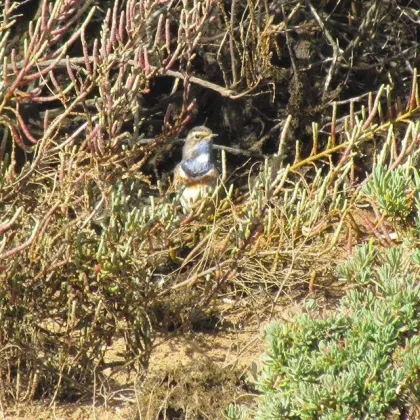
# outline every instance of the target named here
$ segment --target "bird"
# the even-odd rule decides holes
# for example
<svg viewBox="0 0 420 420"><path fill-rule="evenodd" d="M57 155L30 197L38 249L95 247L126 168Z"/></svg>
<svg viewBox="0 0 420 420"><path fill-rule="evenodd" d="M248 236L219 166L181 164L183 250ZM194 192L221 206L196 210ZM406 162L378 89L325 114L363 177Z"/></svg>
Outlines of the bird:
<svg viewBox="0 0 420 420"><path fill-rule="evenodd" d="M191 211L200 199L211 195L214 191L217 185L219 174L213 155L213 138L217 136L208 128L204 126L198 126L193 128L188 132L182 152L182 161L175 167L174 174L174 185L180 194L180 202L185 211Z"/></svg>

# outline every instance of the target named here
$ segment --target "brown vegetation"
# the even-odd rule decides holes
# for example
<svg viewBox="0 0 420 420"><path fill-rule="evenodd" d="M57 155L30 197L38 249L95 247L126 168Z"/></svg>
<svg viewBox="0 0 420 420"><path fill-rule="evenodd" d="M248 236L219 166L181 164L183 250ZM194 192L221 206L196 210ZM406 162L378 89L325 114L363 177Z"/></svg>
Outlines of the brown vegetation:
<svg viewBox="0 0 420 420"><path fill-rule="evenodd" d="M374 198L368 200L360 190L376 161L394 168L410 159L418 159L419 127L415 120L419 112L417 77L419 24L418 1L377 0L363 1L265 1L29 0L25 2L0 1L0 340L0 400L3 406L28 400L73 401L83 398L110 405L117 395L132 403L146 390L157 397L149 414L141 408L135 411L151 418L159 411L175 418L212 418L221 418L222 405L254 390L241 369L228 369L213 363L178 367L158 378L149 375L157 338L164 334L239 330L247 324L256 335L260 324L284 311L280 304L304 297L337 297L341 292L336 285L335 266L355 244L373 236L383 245L393 243L395 225L387 224L376 209ZM175 139L192 126L206 124L217 134L224 176L224 198L185 217L180 210L176 193L168 194L172 169L180 158L180 142ZM202 402L213 392L206 383L226 392L225 398L205 407ZM131 376L127 386L114 378L123 372ZM171 404L158 404L166 391Z"/></svg>

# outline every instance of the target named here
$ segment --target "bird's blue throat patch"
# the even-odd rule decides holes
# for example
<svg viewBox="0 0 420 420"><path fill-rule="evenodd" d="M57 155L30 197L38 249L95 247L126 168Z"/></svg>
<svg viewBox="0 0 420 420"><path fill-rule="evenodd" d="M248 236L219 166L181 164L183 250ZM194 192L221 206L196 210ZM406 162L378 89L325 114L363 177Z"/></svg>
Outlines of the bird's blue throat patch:
<svg viewBox="0 0 420 420"><path fill-rule="evenodd" d="M210 157L207 160L207 161L196 158L187 160L182 162L181 165L182 169L188 177L195 178L199 178L203 176L211 170L214 166Z"/></svg>

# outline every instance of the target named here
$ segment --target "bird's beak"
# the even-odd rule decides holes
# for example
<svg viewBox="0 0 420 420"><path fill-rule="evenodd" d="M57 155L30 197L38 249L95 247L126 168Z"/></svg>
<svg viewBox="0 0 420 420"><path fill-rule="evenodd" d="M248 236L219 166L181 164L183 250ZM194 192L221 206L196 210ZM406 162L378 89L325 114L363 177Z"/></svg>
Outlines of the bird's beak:
<svg viewBox="0 0 420 420"><path fill-rule="evenodd" d="M218 137L218 134L214 134L214 133L210 135L206 138L212 139L213 138Z"/></svg>

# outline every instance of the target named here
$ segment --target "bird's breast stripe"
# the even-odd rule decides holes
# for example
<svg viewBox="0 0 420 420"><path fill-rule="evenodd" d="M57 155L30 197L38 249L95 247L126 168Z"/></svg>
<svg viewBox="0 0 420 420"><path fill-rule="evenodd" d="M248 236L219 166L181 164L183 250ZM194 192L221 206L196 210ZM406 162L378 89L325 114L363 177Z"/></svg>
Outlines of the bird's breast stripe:
<svg viewBox="0 0 420 420"><path fill-rule="evenodd" d="M192 175L188 173L181 164L177 169L177 170L175 175L179 182L189 185L202 184L209 184L215 181L218 176L217 171L213 168L205 173Z"/></svg>

